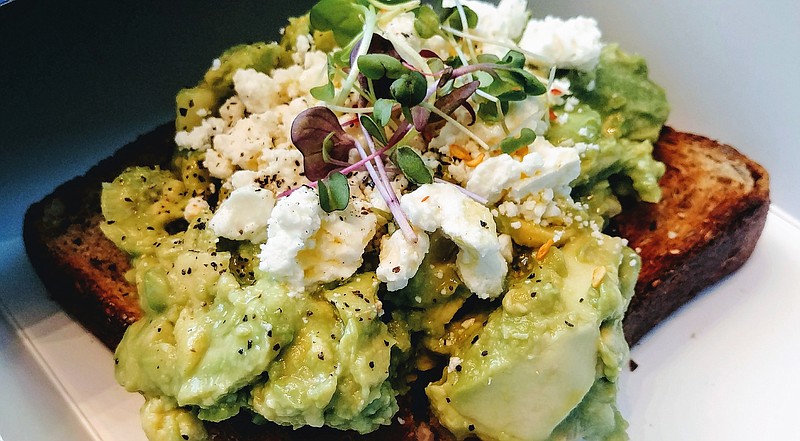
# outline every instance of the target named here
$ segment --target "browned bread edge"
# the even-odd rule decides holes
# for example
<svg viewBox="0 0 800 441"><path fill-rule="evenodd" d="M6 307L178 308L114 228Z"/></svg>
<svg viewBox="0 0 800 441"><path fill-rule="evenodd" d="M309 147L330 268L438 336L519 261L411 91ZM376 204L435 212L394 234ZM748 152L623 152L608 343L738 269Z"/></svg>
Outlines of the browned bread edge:
<svg viewBox="0 0 800 441"><path fill-rule="evenodd" d="M751 253L763 228L769 204L768 176L762 167L740 154L733 148L702 137L665 129L656 147L655 156L669 165L662 183L666 185L663 205L634 204L615 220L612 228L628 239L633 247L642 247L643 270L624 324L627 338L632 345L675 310L690 301L698 292L741 266ZM123 276L129 268L127 256L115 247L100 231L99 197L100 183L112 180L124 167L132 165L166 165L174 147L172 124L165 124L127 145L83 175L61 185L52 193L30 207L25 216L23 235L29 259L51 295L65 310L110 348L116 347L126 327L140 316L135 288ZM689 169L683 164L669 164L677 159L672 153L688 143L709 151L728 155L728 160L741 162L750 170L754 183L752 192L726 201L700 242L691 244L679 254L651 249L653 235L666 233L656 224L675 216L653 208L660 206L670 207L676 197L674 187ZM427 422L427 416L413 413L409 402L401 400L401 411L391 425L364 437L328 429L292 429L270 424L268 428L259 428L249 423L243 415L222 423L206 424L213 439L220 440L373 439L378 440L451 439L451 435L434 420Z"/></svg>
<svg viewBox="0 0 800 441"><path fill-rule="evenodd" d="M701 136L679 132L665 127L654 150L654 157L666 164L667 169L660 182L664 196L658 204L639 203L625 209L622 214L613 220L612 227L619 235L628 239L630 244L642 256L642 268L633 298L623 323L627 340L633 346L649 331L701 291L737 269L749 258L763 230L769 207L769 177L765 169L730 146ZM702 157L712 164L719 163L729 169L725 174L710 170L698 163Z"/></svg>

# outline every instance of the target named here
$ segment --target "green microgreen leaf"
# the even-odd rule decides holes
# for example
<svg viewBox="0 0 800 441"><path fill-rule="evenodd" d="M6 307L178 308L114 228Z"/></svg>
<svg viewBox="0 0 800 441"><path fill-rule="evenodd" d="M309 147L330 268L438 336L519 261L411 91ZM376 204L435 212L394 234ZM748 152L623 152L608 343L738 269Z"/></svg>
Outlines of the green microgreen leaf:
<svg viewBox="0 0 800 441"><path fill-rule="evenodd" d="M373 106L373 116L376 123L382 127L386 126L391 118L394 102L393 100L385 99L381 98L381 99L376 100Z"/></svg>
<svg viewBox="0 0 800 441"><path fill-rule="evenodd" d="M346 177L341 173L337 171L332 173L328 177L318 181L318 191L320 203L320 207L327 213L345 209L349 203L350 195L349 183Z"/></svg>
<svg viewBox="0 0 800 441"><path fill-rule="evenodd" d="M404 107L409 107L417 105L423 101L427 92L427 82L425 78L421 73L412 70L407 72L402 75L391 84L389 89L392 97Z"/></svg>
<svg viewBox="0 0 800 441"><path fill-rule="evenodd" d="M362 30L365 18L363 10L354 2L350 0L320 0L317 4L312 7L309 14L311 26L315 29L322 31L329 30L333 32L335 40L339 46L344 47L354 39Z"/></svg>
<svg viewBox="0 0 800 441"><path fill-rule="evenodd" d="M478 111L478 115L483 122L496 123L501 121L508 110L509 104L507 101L500 101L499 103L501 112L498 112L498 103L490 101L479 103Z"/></svg>
<svg viewBox="0 0 800 441"><path fill-rule="evenodd" d="M322 148L321 152L324 163L332 163L331 151L334 146L333 137L335 134L335 132L330 132L324 139L322 143Z"/></svg>
<svg viewBox="0 0 800 441"><path fill-rule="evenodd" d="M328 55L327 70L328 83L324 85L311 88L310 91L311 95L315 98L322 101L331 101L335 96L335 90L333 80L335 73L334 61L332 55Z"/></svg>
<svg viewBox="0 0 800 441"><path fill-rule="evenodd" d="M512 81L521 87L527 95L537 96L546 92L546 87L532 74L522 68L510 68L497 71L498 75L507 81Z"/></svg>
<svg viewBox="0 0 800 441"><path fill-rule="evenodd" d="M443 8L441 23L445 24L450 27L460 31L463 31L461 18L457 7L453 7L449 8ZM478 17L477 13L467 6L463 6L468 28L476 28L478 21Z"/></svg>
<svg viewBox="0 0 800 441"><path fill-rule="evenodd" d="M512 79L509 81L505 78L498 77L493 80L492 83L485 87L482 87L481 90L497 98L502 101L519 101L524 100L527 96L527 94L522 86L518 84Z"/></svg>
<svg viewBox="0 0 800 441"><path fill-rule="evenodd" d="M512 67L519 68L523 68L525 64L525 56L521 53L517 51L513 50L509 50L506 54L503 59L497 62L497 64L502 65L506 65Z"/></svg>
<svg viewBox="0 0 800 441"><path fill-rule="evenodd" d="M499 145L501 149L504 153L510 154L521 148L529 145L536 139L536 135L534 131L528 128L523 128L517 137L510 135L502 140Z"/></svg>
<svg viewBox="0 0 800 441"><path fill-rule="evenodd" d="M387 141L383 128L376 123L369 115L362 115L360 118L360 123L371 136L382 145L386 145Z"/></svg>
<svg viewBox="0 0 800 441"><path fill-rule="evenodd" d="M433 9L428 5L423 5L415 10L415 18L414 27L418 35L422 38L430 38L439 33L440 27L440 21L439 17Z"/></svg>
<svg viewBox="0 0 800 441"><path fill-rule="evenodd" d="M497 64L500 60L498 56L490 53L480 53L482 54L478 54L476 58L478 63L485 64Z"/></svg>
<svg viewBox="0 0 800 441"><path fill-rule="evenodd" d="M386 54L377 54L369 54L358 57L357 64L360 72L369 79L376 80L386 77L392 79L397 79L404 73L408 71L398 59Z"/></svg>
<svg viewBox="0 0 800 441"><path fill-rule="evenodd" d="M419 153L414 149L409 146L401 146L396 149L394 157L396 164L407 178L411 182L417 185L429 184L433 182L433 173L425 164Z"/></svg>

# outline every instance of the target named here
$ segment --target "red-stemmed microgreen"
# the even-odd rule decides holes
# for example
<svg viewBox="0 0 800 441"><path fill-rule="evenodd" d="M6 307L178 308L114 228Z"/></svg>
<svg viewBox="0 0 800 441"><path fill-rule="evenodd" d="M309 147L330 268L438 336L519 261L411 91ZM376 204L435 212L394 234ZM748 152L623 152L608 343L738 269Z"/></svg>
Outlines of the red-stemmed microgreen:
<svg viewBox="0 0 800 441"><path fill-rule="evenodd" d="M312 95L330 108L316 107L299 114L292 127L292 140L304 156L304 163L311 187L319 186L320 203L325 211L341 210L347 206L349 191L346 175L351 172L366 169L376 189L385 201L397 224L409 241L416 241L416 236L401 208L388 171L403 174L413 186L445 181L435 178L419 152L403 141L408 136L425 131L431 123L447 121L466 134L484 149L491 150L490 146L451 115L462 106L469 114L471 126L478 118L491 123L500 122L508 135L503 118L509 103L544 93L546 89L536 77L525 69L526 53L510 50L502 59L491 55L476 56L467 31L477 25L477 14L457 0L455 7L446 9L438 16L430 6L416 2L365 0L321 0L311 11L312 28L332 31L342 49L328 57L327 84L312 89ZM404 38L396 34L382 33L378 28L378 11L387 17L408 11L415 13L415 31L425 39L440 34L455 47L456 59L444 60L431 50L412 48ZM536 135L529 129L524 129L516 136L508 136L499 146L504 153L512 153L533 141ZM359 140L345 132L334 112L355 114L344 124L351 127L357 124L364 138ZM350 148L358 152L360 160L351 164L345 162ZM458 186L466 195L482 203L487 203L483 198ZM354 90L360 95L359 100L345 102ZM462 50L462 44L470 53L469 59ZM337 76L340 84L336 91Z"/></svg>
<svg viewBox="0 0 800 441"><path fill-rule="evenodd" d="M291 129L291 138L293 143L303 155L305 176L310 180L316 180L324 178L333 170L340 167L340 165L330 162L330 158L340 161L346 161L350 150L354 147L354 139L343 130L336 115L330 110L324 107L312 107L300 113L293 122Z"/></svg>

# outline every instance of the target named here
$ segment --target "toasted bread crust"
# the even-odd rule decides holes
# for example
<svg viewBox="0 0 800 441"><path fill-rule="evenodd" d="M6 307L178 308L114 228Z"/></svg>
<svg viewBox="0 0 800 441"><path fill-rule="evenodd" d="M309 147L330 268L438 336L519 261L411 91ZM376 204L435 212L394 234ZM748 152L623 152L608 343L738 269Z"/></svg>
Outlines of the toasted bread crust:
<svg viewBox="0 0 800 441"><path fill-rule="evenodd" d="M769 204L768 175L764 169L732 148L700 136L665 129L655 149L655 157L667 164L667 171L661 182L665 198L658 204L634 203L612 222L611 230L629 239L630 244L641 253L643 262L639 282L624 322L626 336L631 346L675 310L690 301L698 292L741 266L751 253L764 226ZM25 216L23 237L30 260L53 298L70 314L111 349L115 348L127 327L141 316L135 287L124 276L130 268L128 257L103 235L99 224L103 222L99 204L100 183L113 180L124 167L132 165L167 165L174 147L172 124L166 124L141 137L91 169L84 175L59 186L54 192L30 207ZM276 425L254 426L243 414L227 421L205 424L213 440L267 441L306 439L445 440L453 439L449 432L428 416L423 404L402 397L400 412L391 425L366 436L329 429L304 428L296 431Z"/></svg>
<svg viewBox="0 0 800 441"><path fill-rule="evenodd" d="M769 178L765 169L731 147L703 137L665 128L653 154L668 167L660 182L664 196L658 204L635 204L626 208L620 216L614 218L612 227L619 235L628 239L630 244L642 256L642 267L634 296L624 320L624 328L627 340L633 346L650 330L681 306L689 302L698 292L740 267L750 256L764 227L769 206Z"/></svg>

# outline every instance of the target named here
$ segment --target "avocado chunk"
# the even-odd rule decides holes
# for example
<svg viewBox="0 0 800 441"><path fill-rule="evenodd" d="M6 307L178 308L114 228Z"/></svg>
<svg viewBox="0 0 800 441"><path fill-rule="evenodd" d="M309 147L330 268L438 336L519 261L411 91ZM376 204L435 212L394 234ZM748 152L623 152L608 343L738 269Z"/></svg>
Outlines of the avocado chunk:
<svg viewBox="0 0 800 441"><path fill-rule="evenodd" d="M598 380L615 382L620 365L629 355L619 323L630 299L639 263L633 251L624 246L621 239L604 236L599 239L586 234L573 238L561 248L552 247L527 278L512 285L499 308L490 314L483 329L477 328L473 337L462 339L453 352L440 382L428 386L426 390L434 412L441 422L459 438L475 435L488 440L549 440L555 429L578 409L593 407L583 403L600 394L588 394ZM618 430L617 424L608 430Z"/></svg>

